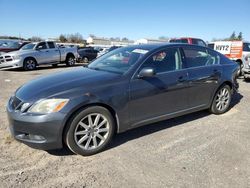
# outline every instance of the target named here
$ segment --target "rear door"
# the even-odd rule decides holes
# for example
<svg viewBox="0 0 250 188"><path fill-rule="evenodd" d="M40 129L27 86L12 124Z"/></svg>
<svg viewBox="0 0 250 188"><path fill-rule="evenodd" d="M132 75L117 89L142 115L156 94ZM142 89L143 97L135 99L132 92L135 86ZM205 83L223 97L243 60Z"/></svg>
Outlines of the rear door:
<svg viewBox="0 0 250 188"><path fill-rule="evenodd" d="M60 53L58 48L56 47L54 42L47 42L48 46L48 53L49 59L49 63L58 62L60 61Z"/></svg>
<svg viewBox="0 0 250 188"><path fill-rule="evenodd" d="M136 125L140 122L146 121L152 119L158 118L184 110L188 108L186 90L188 86L187 70L182 70L182 59L181 54L179 48L166 48L155 53L148 58L142 65L130 83L130 100L129 104L130 110L131 123ZM148 78L139 78L135 76L145 67L153 68L156 72L155 76Z"/></svg>
<svg viewBox="0 0 250 188"><path fill-rule="evenodd" d="M217 89L222 72L222 68L220 64L220 59L219 55L211 50L202 47L186 46L183 49L185 56L185 65L188 72L189 80L189 84L190 88L186 91L188 91L189 100L188 98L189 108L201 107L209 105L215 91Z"/></svg>

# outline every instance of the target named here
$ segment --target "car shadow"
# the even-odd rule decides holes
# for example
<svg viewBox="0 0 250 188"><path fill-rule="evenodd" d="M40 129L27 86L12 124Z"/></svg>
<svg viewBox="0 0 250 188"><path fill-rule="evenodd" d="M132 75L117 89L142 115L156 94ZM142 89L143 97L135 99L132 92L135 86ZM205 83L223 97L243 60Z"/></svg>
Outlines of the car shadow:
<svg viewBox="0 0 250 188"><path fill-rule="evenodd" d="M177 126L181 126L185 123L197 120L207 116L210 116L211 114L208 110L204 110L202 111L196 112L182 116L170 119L147 125L133 129L130 130L116 135L111 143L105 150L106 151L119 146L126 143L126 142L146 136L162 130ZM61 156L76 155L70 151L67 147L62 148L64 149L46 151L50 154L57 156ZM243 97L240 93L236 92L233 96L231 104L230 109L232 108L240 102Z"/></svg>

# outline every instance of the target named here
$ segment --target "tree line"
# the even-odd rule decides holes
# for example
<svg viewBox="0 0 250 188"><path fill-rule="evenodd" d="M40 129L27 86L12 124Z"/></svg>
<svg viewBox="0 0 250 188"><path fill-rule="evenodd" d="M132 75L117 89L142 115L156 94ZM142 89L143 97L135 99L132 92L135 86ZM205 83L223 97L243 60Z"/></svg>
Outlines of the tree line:
<svg viewBox="0 0 250 188"><path fill-rule="evenodd" d="M59 41L57 42L68 43L86 43L86 40L84 40L82 35L80 33L77 33L73 34L60 34L60 35L57 40ZM29 38L26 39L24 38L13 36L0 36L0 39L11 39L22 40L26 40L30 41L35 42L43 41L44 39L38 36L33 36ZM235 31L229 36L230 37L219 39L212 39L212 41L216 41L221 40L221 41L232 40L243 40L243 33L241 32L238 33L238 36ZM118 37L111 37L110 40L115 41L129 41L129 39L125 37L122 38ZM166 40L166 41L170 38L163 36L161 36L157 39L162 40ZM95 37L95 35L91 34L90 35L91 37Z"/></svg>

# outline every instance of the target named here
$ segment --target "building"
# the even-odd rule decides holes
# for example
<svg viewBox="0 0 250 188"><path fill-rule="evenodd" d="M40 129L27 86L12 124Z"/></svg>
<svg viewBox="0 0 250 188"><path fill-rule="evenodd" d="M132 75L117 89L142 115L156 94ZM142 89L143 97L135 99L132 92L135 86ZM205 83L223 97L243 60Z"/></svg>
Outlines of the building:
<svg viewBox="0 0 250 188"><path fill-rule="evenodd" d="M134 43L137 44L143 44L158 43L164 43L169 42L167 40L153 39L145 38L143 38L138 40Z"/></svg>
<svg viewBox="0 0 250 188"><path fill-rule="evenodd" d="M134 41L128 40L129 41L113 40L109 38L95 37L91 36L87 38L87 43L92 46L101 46L105 47L106 45L106 47L113 46L122 46L133 45L134 43Z"/></svg>

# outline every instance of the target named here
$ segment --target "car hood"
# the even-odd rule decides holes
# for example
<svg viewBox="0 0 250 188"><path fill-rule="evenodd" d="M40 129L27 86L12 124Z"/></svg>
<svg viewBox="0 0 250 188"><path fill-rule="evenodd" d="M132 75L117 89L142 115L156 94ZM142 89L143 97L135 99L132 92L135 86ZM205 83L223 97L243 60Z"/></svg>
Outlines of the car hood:
<svg viewBox="0 0 250 188"><path fill-rule="evenodd" d="M47 76L44 76L29 82L25 84L16 91L15 95L20 99L24 101L34 101L45 98L64 97L71 97L72 93L78 93L80 90L82 95L86 92L90 92L100 86L102 86L115 80L119 77L121 77L121 75L113 73L102 71L96 70L80 67L69 71L65 71L58 73L51 74Z"/></svg>
<svg viewBox="0 0 250 188"><path fill-rule="evenodd" d="M6 54L5 55L15 56L19 55L23 55L32 53L35 51L33 50L16 50L18 51L13 51Z"/></svg>

